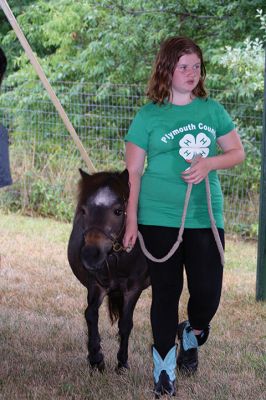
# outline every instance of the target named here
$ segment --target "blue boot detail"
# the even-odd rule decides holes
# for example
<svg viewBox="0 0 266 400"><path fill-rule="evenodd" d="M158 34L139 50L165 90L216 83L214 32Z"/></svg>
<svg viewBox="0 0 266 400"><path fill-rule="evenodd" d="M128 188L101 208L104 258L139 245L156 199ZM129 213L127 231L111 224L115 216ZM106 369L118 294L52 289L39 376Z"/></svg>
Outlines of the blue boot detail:
<svg viewBox="0 0 266 400"><path fill-rule="evenodd" d="M182 342L184 350L186 351L190 349L196 348L196 350L198 346L198 342L193 330L188 321L185 321L184 323L182 339Z"/></svg>
<svg viewBox="0 0 266 400"><path fill-rule="evenodd" d="M192 375L197 371L198 365L198 341L193 331L193 329L190 325L189 321L185 321L178 325L178 336L180 340L180 347L177 359L177 364L180 371L187 375Z"/></svg>
<svg viewBox="0 0 266 400"><path fill-rule="evenodd" d="M160 355L153 345L152 351L154 364L154 381L155 385L154 388L154 392L157 399L161 395L166 394L170 396L175 396L176 391L175 388L175 381L176 375L175 371L176 367L176 347L174 345L163 360Z"/></svg>

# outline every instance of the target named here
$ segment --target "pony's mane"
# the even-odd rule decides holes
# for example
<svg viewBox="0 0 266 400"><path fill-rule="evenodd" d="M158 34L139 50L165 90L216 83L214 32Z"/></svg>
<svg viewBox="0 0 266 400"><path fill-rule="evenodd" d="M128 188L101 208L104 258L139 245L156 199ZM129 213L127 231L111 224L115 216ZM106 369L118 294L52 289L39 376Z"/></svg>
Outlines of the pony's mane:
<svg viewBox="0 0 266 400"><path fill-rule="evenodd" d="M121 177L121 173L116 171L105 171L103 172L98 172L91 175L86 175L81 178L78 184L78 204L80 205L85 204L88 197L100 188L108 186L110 188L116 193L125 201L127 201L129 194L129 185L126 185L124 180Z"/></svg>

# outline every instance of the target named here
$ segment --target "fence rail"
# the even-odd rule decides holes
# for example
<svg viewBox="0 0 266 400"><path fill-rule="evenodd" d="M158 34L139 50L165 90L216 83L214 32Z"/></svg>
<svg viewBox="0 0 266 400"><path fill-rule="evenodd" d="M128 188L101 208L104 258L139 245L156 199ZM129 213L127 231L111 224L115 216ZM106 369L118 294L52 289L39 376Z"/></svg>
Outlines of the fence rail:
<svg viewBox="0 0 266 400"><path fill-rule="evenodd" d="M0 121L9 129L12 170L14 184L0 195L0 201L3 207L10 203L10 207L15 207L30 211L32 194L41 181L44 189L49 183L50 197L60 196L73 205L74 186L78 177L77 169L81 166L85 167L69 135L40 82L28 81L17 87L3 87L0 99ZM133 85L79 83L69 82L58 82L52 85L76 130L93 163L97 170L124 168L124 145L123 138L134 115L138 109L145 101L145 87ZM256 106L258 99L243 100L228 94L224 91L212 90L210 96L218 99L224 104L236 123L245 147L247 158L244 164L228 171L219 172L225 197L225 218L227 231L237 232L246 237L256 237L257 233L259 199L260 147L262 124L262 110ZM37 200L42 201L42 197L39 192L34 206L38 209ZM62 213L62 219L69 214Z"/></svg>

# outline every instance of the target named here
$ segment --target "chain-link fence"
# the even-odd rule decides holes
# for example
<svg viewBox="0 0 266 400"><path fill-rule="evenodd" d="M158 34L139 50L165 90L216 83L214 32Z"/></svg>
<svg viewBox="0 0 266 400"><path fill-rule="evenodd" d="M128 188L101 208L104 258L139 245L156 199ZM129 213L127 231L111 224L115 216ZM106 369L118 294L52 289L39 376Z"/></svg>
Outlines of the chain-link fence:
<svg viewBox="0 0 266 400"><path fill-rule="evenodd" d="M0 99L0 121L9 129L12 172L14 184L0 193L0 199L2 207L49 215L69 220L73 210L73 194L76 190L74 186L78 178L78 167L86 168L69 134L66 130L47 94L39 82L26 82L17 87L3 87ZM144 87L131 85L79 83L63 82L52 85L76 130L94 165L99 170L124 169L124 143L123 138L135 113L146 100ZM258 222L260 162L260 145L262 126L262 110L256 99L242 100L225 92L212 90L210 96L222 102L235 121L244 144L247 156L245 163L231 170L221 171L220 175L225 199L225 218L227 231L237 232L246 237L256 237ZM53 209L54 213L49 208Z"/></svg>

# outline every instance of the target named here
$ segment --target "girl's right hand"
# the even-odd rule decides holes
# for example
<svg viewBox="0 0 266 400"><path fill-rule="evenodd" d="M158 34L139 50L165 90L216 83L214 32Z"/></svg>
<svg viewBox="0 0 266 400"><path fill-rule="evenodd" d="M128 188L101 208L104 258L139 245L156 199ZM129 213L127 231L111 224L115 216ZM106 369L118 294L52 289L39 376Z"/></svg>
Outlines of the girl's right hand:
<svg viewBox="0 0 266 400"><path fill-rule="evenodd" d="M138 233L138 229L137 220L135 219L127 219L126 224L126 228L123 240L123 245L126 249L126 251L130 252L134 246L137 239Z"/></svg>

